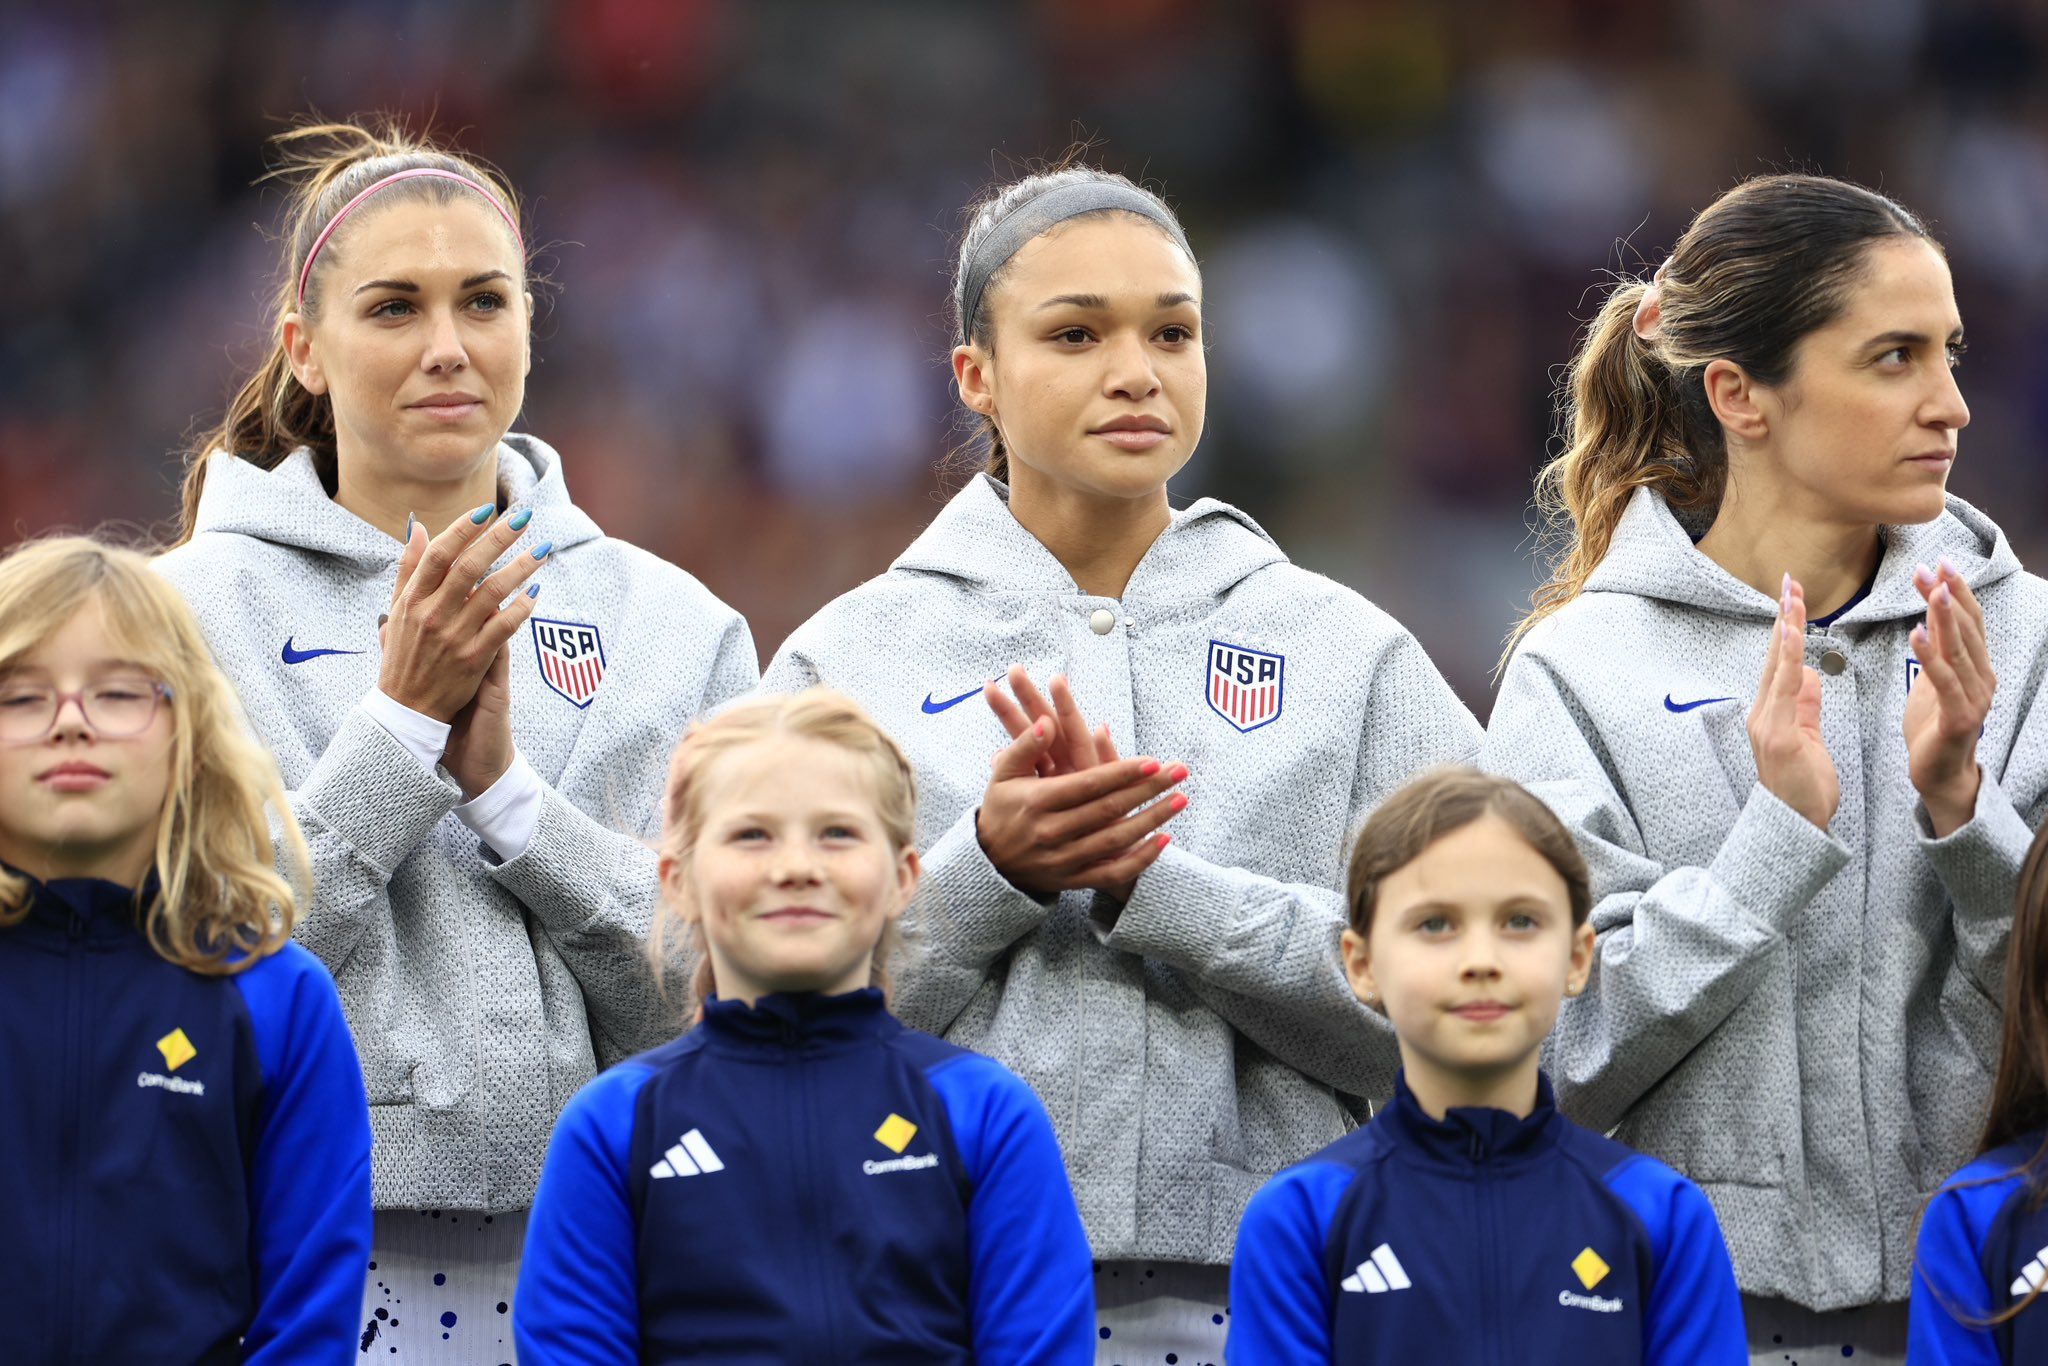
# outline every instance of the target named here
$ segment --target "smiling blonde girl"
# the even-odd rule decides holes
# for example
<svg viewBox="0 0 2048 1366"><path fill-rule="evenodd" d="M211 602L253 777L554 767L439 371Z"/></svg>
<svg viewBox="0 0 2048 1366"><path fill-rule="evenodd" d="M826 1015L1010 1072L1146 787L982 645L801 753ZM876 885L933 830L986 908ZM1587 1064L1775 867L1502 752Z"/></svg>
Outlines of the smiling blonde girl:
<svg viewBox="0 0 2048 1366"><path fill-rule="evenodd" d="M702 1022L675 1042L610 1070L576 1097L556 1130L532 1218L515 1319L522 1358L532 1363L609 1363L696 1358L732 1363L878 1361L1083 1364L1092 1358L1095 1339L1088 1249L1048 1119L1032 1092L1000 1065L901 1026L888 1011L877 962L922 873L913 843L916 790L905 754L845 697L816 690L737 704L694 728L675 751L660 865L672 919L699 943Z"/></svg>

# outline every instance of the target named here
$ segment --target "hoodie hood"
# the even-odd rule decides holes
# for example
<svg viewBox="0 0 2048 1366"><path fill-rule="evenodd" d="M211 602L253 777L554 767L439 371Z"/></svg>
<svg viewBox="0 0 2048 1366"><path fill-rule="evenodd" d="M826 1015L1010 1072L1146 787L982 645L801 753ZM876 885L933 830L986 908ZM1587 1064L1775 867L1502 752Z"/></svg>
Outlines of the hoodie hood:
<svg viewBox="0 0 2048 1366"><path fill-rule="evenodd" d="M1777 600L1742 582L1701 552L1662 496L1649 488L1637 488L1624 512L1608 552L1588 580L1583 592L1626 594L1666 601L1740 619L1769 621L1776 617ZM1921 617L1927 607L1912 581L1914 567L1946 554L1975 593L2020 571L2020 564L2001 531L1989 518L1962 499L1949 494L1943 514L1929 523L1884 527L1885 548L1869 595L1837 620L1838 628Z"/></svg>
<svg viewBox="0 0 2048 1366"><path fill-rule="evenodd" d="M945 574L981 590L1036 592L1072 595L1081 591L1068 571L1010 512L1008 485L983 472L956 494L923 533L894 562L891 568ZM1172 512L1170 523L1144 554L1127 587L1124 598L1158 602L1221 597L1242 580L1268 566L1287 563L1287 556L1248 514L1216 499L1204 498L1187 508Z"/></svg>
<svg viewBox="0 0 2048 1366"><path fill-rule="evenodd" d="M343 559L366 569L385 570L397 560L402 544L336 503L326 491L307 448L299 447L270 471L218 449L209 456L206 479L195 518L194 536L210 532L234 533ZM603 535L593 520L573 505L564 482L559 454L537 438L512 433L497 445L499 497L509 511L525 506L543 514L550 538L560 550Z"/></svg>

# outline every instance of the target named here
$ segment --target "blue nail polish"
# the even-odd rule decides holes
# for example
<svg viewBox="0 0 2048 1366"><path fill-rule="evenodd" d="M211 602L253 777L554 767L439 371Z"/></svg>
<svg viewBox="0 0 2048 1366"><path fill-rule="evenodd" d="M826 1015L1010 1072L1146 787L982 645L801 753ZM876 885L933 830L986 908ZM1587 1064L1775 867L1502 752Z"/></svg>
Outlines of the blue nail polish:
<svg viewBox="0 0 2048 1366"><path fill-rule="evenodd" d="M528 587L526 591L526 596L530 599L537 598L540 591L541 585L537 584L533 584Z"/></svg>
<svg viewBox="0 0 2048 1366"><path fill-rule="evenodd" d="M473 523L480 525L487 521L495 510L495 505L488 503L479 507L471 516Z"/></svg>
<svg viewBox="0 0 2048 1366"><path fill-rule="evenodd" d="M538 561L546 558L553 548L553 541L548 541L535 548L532 553L534 559Z"/></svg>
<svg viewBox="0 0 2048 1366"><path fill-rule="evenodd" d="M532 518L532 509L525 509L514 515L509 522L510 527L515 531L523 530Z"/></svg>
<svg viewBox="0 0 2048 1366"><path fill-rule="evenodd" d="M413 514L409 512L408 515L404 540L409 544L415 520Z"/></svg>

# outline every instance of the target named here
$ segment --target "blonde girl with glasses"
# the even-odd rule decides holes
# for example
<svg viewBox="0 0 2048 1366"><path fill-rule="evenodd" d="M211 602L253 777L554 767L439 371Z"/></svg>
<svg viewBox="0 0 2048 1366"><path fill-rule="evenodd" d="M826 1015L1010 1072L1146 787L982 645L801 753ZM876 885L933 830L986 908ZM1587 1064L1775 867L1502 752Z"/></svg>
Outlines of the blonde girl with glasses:
<svg viewBox="0 0 2048 1366"><path fill-rule="evenodd" d="M289 942L302 894L273 868L273 829L304 885L307 854L270 759L242 733L235 700L178 594L133 553L70 537L31 544L0 561L0 1097L0 1245L18 1251L0 1285L9 1360L307 1362L348 1360L356 1346L361 1267L370 1243L369 1127L360 1069L333 983L311 954Z"/></svg>

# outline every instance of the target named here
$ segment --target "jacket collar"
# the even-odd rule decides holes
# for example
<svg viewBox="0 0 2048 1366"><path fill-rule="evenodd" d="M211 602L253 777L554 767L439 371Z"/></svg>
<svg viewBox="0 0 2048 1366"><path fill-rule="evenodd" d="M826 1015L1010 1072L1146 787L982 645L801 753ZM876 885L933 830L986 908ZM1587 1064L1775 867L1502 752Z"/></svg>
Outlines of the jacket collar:
<svg viewBox="0 0 2048 1366"><path fill-rule="evenodd" d="M92 878L55 879L46 883L9 866L1 865L8 872L27 879L30 889L28 916L19 926L39 939L74 938L97 944L109 944L136 937L140 933L141 909L155 896L157 881L153 871L141 891L114 882Z"/></svg>
<svg viewBox="0 0 2048 1366"><path fill-rule="evenodd" d="M754 1005L712 996L705 1001L702 1028L717 1042L745 1050L834 1049L882 1039L900 1031L902 1027L888 1012L882 992L872 987L838 995L811 992L770 994L759 998Z"/></svg>
<svg viewBox="0 0 2048 1366"><path fill-rule="evenodd" d="M1736 579L1698 550L1692 537L1662 496L1647 487L1636 489L1616 529L1609 551L1587 581L1584 591L1621 593L1673 602L1740 619L1770 622L1777 612L1776 599ZM1974 592L2021 571L2020 563L1997 524L1962 499L1948 495L1942 515L1929 523L1884 527L1885 547L1869 595L1837 620L1837 627L1919 618L1927 608L1911 580L1914 567L1947 555Z"/></svg>
<svg viewBox="0 0 2048 1366"><path fill-rule="evenodd" d="M322 482L307 448L301 447L269 471L218 449L208 457L207 475L194 521L194 533L229 532L334 556L367 570L385 572L397 563L402 544L334 502ZM602 536L597 524L570 501L558 453L534 437L512 434L497 447L499 492L508 509L526 507L538 513L546 535L560 549Z"/></svg>
<svg viewBox="0 0 2048 1366"><path fill-rule="evenodd" d="M1008 486L984 473L969 482L895 561L891 568L944 574L981 589L1071 595L1080 591L1066 568L1010 513ZM1220 597L1242 579L1266 566L1288 562L1284 553L1249 515L1219 500L1204 498L1187 508L1173 511L1170 523L1138 563L1123 600L1157 602Z"/></svg>
<svg viewBox="0 0 2048 1366"><path fill-rule="evenodd" d="M1374 1121L1387 1123L1400 1147L1434 1165L1467 1171L1484 1162L1514 1163L1535 1158L1555 1146L1559 1129L1566 1122L1555 1108L1553 1091L1547 1077L1539 1073L1537 1105L1525 1119L1503 1110L1483 1107L1458 1107L1447 1110L1444 1120L1434 1120L1424 1111L1407 1086L1404 1074L1397 1073L1393 1099Z"/></svg>

